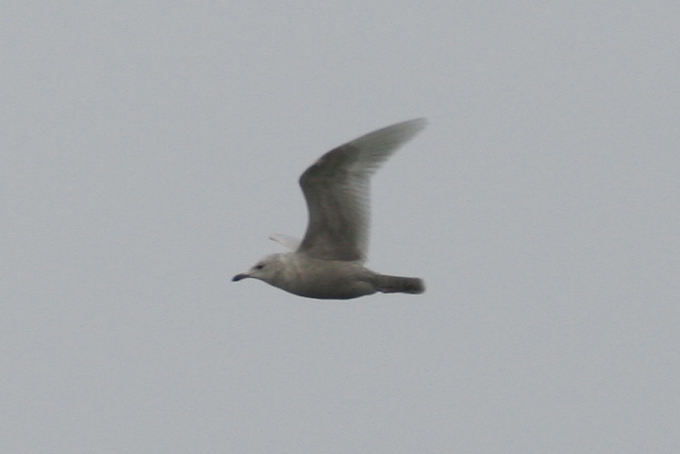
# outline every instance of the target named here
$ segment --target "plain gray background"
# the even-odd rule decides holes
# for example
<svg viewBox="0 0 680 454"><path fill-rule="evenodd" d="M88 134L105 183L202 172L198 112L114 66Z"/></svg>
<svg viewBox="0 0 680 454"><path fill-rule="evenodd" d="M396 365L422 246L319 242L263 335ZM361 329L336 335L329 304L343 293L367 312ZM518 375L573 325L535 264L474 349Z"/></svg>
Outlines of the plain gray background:
<svg viewBox="0 0 680 454"><path fill-rule="evenodd" d="M680 3L668 1L307 1L128 1L8 1L2 7L0 219L0 450L4 453L538 453L680 453L680 56ZM428 117L431 126L394 156L374 179L370 267L381 272L424 277L429 289L423 296L377 295L346 302L315 301L293 296L256 281L229 282L264 254L282 249L266 237L276 232L302 236L307 213L296 179L324 151L376 128L418 116Z"/></svg>

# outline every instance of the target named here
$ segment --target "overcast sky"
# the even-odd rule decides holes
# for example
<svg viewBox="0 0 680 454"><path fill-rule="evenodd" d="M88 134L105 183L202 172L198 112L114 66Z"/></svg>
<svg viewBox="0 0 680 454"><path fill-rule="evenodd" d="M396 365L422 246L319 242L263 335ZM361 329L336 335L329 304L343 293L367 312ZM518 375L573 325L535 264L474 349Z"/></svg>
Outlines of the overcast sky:
<svg viewBox="0 0 680 454"><path fill-rule="evenodd" d="M0 11L0 212L0 452L8 454L287 453L654 454L680 452L680 3L669 1L337 1L8 1ZM303 235L307 211L296 179L325 151L374 129L422 115L431 125L403 148L373 178L370 267L383 273L423 277L428 289L424 295L375 295L345 302L312 300L291 295L255 280L232 283L230 278L281 247L266 238L273 233Z"/></svg>

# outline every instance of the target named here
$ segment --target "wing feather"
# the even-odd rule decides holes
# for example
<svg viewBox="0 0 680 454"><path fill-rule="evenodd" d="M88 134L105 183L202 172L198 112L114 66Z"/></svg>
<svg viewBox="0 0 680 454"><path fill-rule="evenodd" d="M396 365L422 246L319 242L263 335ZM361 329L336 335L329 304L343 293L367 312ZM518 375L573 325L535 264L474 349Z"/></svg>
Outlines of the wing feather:
<svg viewBox="0 0 680 454"><path fill-rule="evenodd" d="M367 252L369 227L369 202L370 178L378 169L399 147L412 138L427 125L425 119L416 119L399 123L374 131L336 148L326 153L304 172L300 178L300 184L308 206L309 219L306 233L297 251L319 259L348 261L365 260Z"/></svg>

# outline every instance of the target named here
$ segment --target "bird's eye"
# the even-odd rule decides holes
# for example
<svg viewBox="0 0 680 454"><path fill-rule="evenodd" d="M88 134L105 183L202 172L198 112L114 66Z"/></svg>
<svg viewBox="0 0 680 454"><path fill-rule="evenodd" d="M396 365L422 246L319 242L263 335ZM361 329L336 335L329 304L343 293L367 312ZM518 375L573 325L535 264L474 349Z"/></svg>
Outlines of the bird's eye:
<svg viewBox="0 0 680 454"><path fill-rule="evenodd" d="M265 265L263 264L258 264L254 267L256 270L260 270L263 269Z"/></svg>

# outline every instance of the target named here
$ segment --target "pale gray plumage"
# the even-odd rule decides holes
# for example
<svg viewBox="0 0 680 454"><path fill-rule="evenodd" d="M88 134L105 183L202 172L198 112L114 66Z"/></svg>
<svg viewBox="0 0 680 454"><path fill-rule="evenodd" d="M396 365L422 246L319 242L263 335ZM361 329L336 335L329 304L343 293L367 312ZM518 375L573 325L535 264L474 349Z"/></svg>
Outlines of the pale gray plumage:
<svg viewBox="0 0 680 454"><path fill-rule="evenodd" d="M370 178L387 159L402 145L424 128L427 122L423 119L416 119L392 125L367 134L327 152L302 174L299 180L308 205L309 219L306 233L302 241L283 235L276 235L271 238L289 248L292 252L270 255L259 262L247 272L235 276L232 280L237 281L248 277L259 279L284 290L305 297L329 299L348 299L379 292L389 293L398 292L418 294L424 291L422 279L381 275L363 267L367 254L369 222L369 200Z"/></svg>

